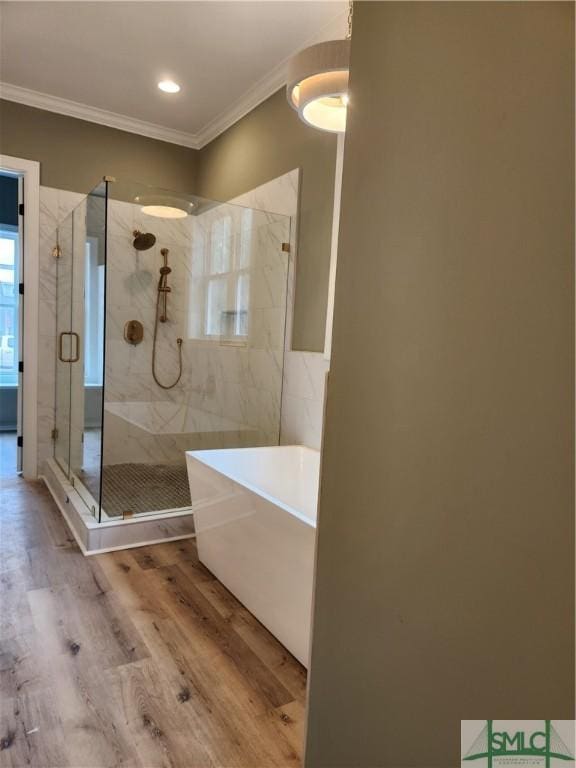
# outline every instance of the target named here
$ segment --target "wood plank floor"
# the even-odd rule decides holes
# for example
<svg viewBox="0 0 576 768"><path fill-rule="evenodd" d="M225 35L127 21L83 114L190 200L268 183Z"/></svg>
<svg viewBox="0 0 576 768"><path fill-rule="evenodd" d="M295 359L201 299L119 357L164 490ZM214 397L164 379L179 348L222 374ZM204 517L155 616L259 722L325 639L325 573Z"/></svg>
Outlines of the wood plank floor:
<svg viewBox="0 0 576 768"><path fill-rule="evenodd" d="M198 561L195 545L191 540L83 558L44 485L3 476L0 487L0 766L42 768L85 767L262 768L301 765L306 674L302 666L270 635Z"/></svg>

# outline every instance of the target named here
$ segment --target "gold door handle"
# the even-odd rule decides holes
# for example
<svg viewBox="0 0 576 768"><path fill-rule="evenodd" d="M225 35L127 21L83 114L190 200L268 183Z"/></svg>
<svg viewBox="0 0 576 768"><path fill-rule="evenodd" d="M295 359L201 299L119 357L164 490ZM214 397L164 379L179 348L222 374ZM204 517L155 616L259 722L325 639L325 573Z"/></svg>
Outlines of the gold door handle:
<svg viewBox="0 0 576 768"><path fill-rule="evenodd" d="M59 334L58 357L61 362L68 363L72 363L77 362L80 358L80 341L78 333L74 332L62 332ZM63 341L65 336L71 336L75 341L75 354L70 357L64 357L63 348Z"/></svg>

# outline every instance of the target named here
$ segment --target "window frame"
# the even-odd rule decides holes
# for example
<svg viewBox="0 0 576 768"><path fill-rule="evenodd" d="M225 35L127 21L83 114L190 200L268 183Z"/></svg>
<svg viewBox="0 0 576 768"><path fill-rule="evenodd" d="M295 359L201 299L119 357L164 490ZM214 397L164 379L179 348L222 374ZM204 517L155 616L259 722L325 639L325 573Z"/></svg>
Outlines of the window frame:
<svg viewBox="0 0 576 768"><path fill-rule="evenodd" d="M239 332L242 322L238 300L240 287L243 279L248 280L248 298L250 294L251 267L250 258L246 259L243 249L246 234L252 234L251 215L246 226L244 216L245 212L252 213L249 208L242 212L241 233L233 233L234 216L230 213L222 214L211 222L206 244L203 250L203 270L201 275L193 278L201 283L200 295L201 299L200 316L200 332L190 338L195 340L235 346L247 346L250 328L249 311L245 310L247 314L244 333ZM209 303L210 285L220 281L225 281L226 307L235 307L225 311L235 313L233 334L214 333L210 327ZM229 232L223 234L230 247L227 256L228 270L214 269L215 243L217 238L223 235L217 232L224 221L230 222Z"/></svg>

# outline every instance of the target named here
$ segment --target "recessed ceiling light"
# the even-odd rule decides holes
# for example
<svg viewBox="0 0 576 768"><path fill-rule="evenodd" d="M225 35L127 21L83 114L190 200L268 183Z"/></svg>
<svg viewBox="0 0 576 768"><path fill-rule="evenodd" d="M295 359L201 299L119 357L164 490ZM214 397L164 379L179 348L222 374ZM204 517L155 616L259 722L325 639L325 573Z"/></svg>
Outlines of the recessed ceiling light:
<svg viewBox="0 0 576 768"><path fill-rule="evenodd" d="M175 93L180 92L181 88L178 84L171 80L163 80L158 83L158 88L164 92L169 93Z"/></svg>

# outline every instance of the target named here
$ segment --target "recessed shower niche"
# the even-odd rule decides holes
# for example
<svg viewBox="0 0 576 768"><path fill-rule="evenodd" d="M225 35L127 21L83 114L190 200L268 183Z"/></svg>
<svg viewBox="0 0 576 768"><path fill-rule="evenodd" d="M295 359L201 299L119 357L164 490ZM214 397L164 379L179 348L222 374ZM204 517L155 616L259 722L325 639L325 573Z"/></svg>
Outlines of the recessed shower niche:
<svg viewBox="0 0 576 768"><path fill-rule="evenodd" d="M59 339L56 378L56 416L54 428L54 459L48 463L47 478L53 492L58 480L82 502L82 514L101 526L146 518L159 521L168 537L191 532L177 529L193 506L186 474L185 450L276 445L279 441L289 254L282 247L290 241L291 218L281 215L151 188L131 182L104 181L59 225L57 233L57 332Z"/></svg>

